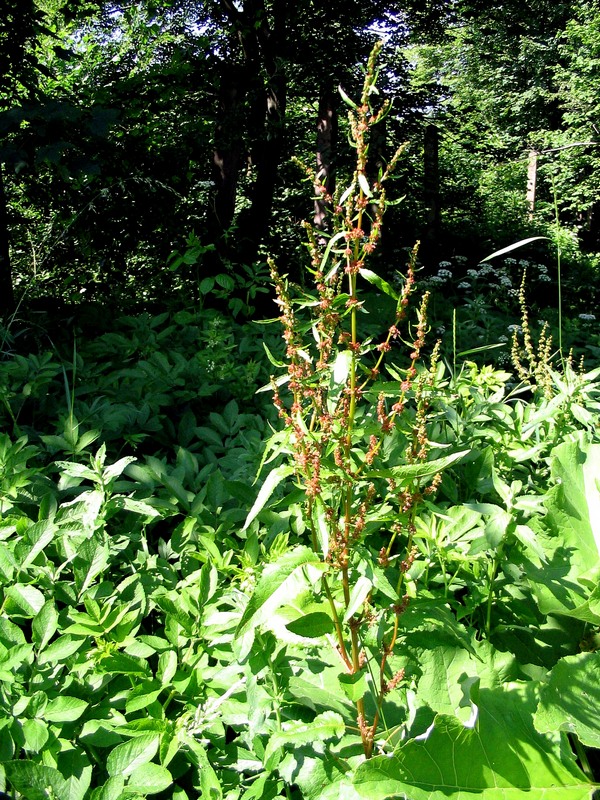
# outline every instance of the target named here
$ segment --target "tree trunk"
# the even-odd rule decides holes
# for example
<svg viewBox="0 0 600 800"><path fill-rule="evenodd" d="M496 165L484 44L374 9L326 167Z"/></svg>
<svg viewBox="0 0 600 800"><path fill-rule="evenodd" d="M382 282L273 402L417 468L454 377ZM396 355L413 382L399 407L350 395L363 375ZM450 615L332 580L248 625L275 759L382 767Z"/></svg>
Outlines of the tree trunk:
<svg viewBox="0 0 600 800"><path fill-rule="evenodd" d="M424 165L423 192L425 208L425 225L420 252L422 260L436 261L438 256L440 227L439 188L439 133L436 125L426 125L424 139Z"/></svg>
<svg viewBox="0 0 600 800"><path fill-rule="evenodd" d="M246 81L243 75L243 69L235 65L223 65L219 90L219 104L212 162L212 179L214 183L213 199L209 212L209 240L215 245L217 254L226 258L229 250L226 235L232 224L234 217L238 180L243 158L244 148L243 136L244 126L244 104L246 92Z"/></svg>
<svg viewBox="0 0 600 800"><path fill-rule="evenodd" d="M0 315L4 320L14 311L15 305L11 269L9 243L9 230L6 197L3 178L2 165L0 162Z"/></svg>
<svg viewBox="0 0 600 800"><path fill-rule="evenodd" d="M286 0L276 0L273 9L274 22L272 30L267 27L264 7L255 10L257 21L262 21L260 27L254 26L256 39L245 42L246 58L250 61L260 53L262 65L267 76L267 83L257 86L250 112L251 144L250 156L254 174L254 182L250 192L250 207L241 214L239 222L240 250L240 259L248 265L257 260L260 247L267 238L276 188L278 171L283 149L285 123L287 82L284 70L286 27ZM259 75L260 66L253 64L255 75Z"/></svg>
<svg viewBox="0 0 600 800"><path fill-rule="evenodd" d="M318 184L323 185L329 195L333 195L335 188L335 175L333 165L333 160L337 135L337 115L334 92L332 86L328 85L323 87L319 100L317 120L316 153L316 167ZM317 193L315 201L314 226L316 230L324 231L328 229L326 210L326 205Z"/></svg>

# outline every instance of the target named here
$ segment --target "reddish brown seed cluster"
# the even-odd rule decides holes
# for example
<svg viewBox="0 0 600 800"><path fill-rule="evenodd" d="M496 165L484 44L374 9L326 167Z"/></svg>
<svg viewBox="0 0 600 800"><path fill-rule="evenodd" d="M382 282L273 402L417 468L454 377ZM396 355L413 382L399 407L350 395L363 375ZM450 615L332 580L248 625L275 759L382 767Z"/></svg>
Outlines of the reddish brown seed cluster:
<svg viewBox="0 0 600 800"><path fill-rule="evenodd" d="M414 542L416 507L425 494L433 494L442 479L437 474L425 489L422 480L385 479L377 464L394 431L409 438L404 458L408 464L426 460L430 446L427 427L434 361L429 372L422 365L427 329L427 294L417 310L417 321L409 337L409 363L403 369L394 394L380 392L374 399L372 386L393 343L401 343L410 295L414 291L417 247L413 249L393 320L380 342L360 337L360 282L373 276L364 266L380 241L386 198L383 184L391 173L404 147L398 149L377 180L369 179L367 163L369 129L387 113L386 105L376 112L369 107L375 78L376 49L370 60L361 102L350 113L350 131L357 154L356 167L349 190L333 197L313 169L305 169L320 204L327 208L329 229L325 233L304 222L315 292L296 299L296 288L269 262L285 341L286 381L272 379L273 401L289 434L288 444L298 483L304 492L306 516L315 551L324 533L328 544L325 559L329 567L322 581L338 581L337 589L326 589L335 621L338 652L351 674L364 668L368 656L362 644L361 627L373 625L381 626L379 674L381 678L377 708L369 725L361 700L357 704L358 725L367 757L372 753L383 698L404 680L403 668L392 674L388 662L399 634L399 618L408 606L407 575L418 554ZM346 621L340 612L340 602L348 608L357 561L363 559L379 507L385 502L397 509L397 522L392 525L388 545L380 548L376 561L383 568L395 567L399 602L390 607L381 608L376 587L370 592L361 609ZM311 309L314 317L307 323L296 317L298 306Z"/></svg>

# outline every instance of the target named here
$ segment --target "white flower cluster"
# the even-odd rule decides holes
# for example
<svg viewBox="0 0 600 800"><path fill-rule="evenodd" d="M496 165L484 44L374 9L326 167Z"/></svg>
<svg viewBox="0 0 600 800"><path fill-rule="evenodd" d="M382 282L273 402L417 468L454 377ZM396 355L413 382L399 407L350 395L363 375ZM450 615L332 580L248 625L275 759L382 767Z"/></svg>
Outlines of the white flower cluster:
<svg viewBox="0 0 600 800"><path fill-rule="evenodd" d="M591 322L596 320L596 316L594 314L588 313L582 313L578 315L579 319L585 322Z"/></svg>

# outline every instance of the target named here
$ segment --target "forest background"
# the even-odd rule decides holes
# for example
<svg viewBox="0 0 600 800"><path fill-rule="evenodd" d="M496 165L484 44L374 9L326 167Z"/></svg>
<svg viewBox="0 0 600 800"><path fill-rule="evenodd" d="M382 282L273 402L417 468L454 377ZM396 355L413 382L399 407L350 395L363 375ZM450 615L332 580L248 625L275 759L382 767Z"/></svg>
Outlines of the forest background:
<svg viewBox="0 0 600 800"><path fill-rule="evenodd" d="M2 65L0 260L4 311L14 309L15 300L48 297L69 303L110 301L117 308L164 303L177 296L197 299L202 279L220 274L225 289L243 295L246 283L266 285L265 253L282 256L295 278L302 276L303 238L300 222L314 215L317 227L329 224L318 202L313 212L296 158L320 173L330 191L348 168L346 107L337 87L352 96L362 81L360 67L377 37L385 39L380 92L394 104L370 148L373 173L402 141L410 144L394 178L394 208L379 258L389 274L406 263L406 251L419 239L425 275L435 275L440 260L464 259L470 265L501 246L537 233L560 238L563 254L575 267L564 272L575 292L584 285L586 303L596 298L596 253L599 247L597 115L598 11L596 2L506 2L491 9L477 2L223 3L4 3L0 34ZM536 159L535 187L531 184L531 159Z"/></svg>

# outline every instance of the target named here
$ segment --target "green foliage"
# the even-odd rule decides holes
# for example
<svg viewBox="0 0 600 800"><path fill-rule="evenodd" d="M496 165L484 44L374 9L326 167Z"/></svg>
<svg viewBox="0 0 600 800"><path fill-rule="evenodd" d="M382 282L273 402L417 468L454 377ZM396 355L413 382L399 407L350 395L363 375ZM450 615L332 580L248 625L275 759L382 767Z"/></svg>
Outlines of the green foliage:
<svg viewBox="0 0 600 800"><path fill-rule="evenodd" d="M323 588L335 571L311 541L310 522L289 466L262 465L271 480L266 491L252 486L269 437L259 417L247 412L246 401L215 394L177 420L174 384L159 425L132 448L114 422L115 397L96 409L94 429L77 421L89 393L110 398L114 368L100 368L97 354L113 345L115 365L159 351L171 365L188 346L176 320L124 319L110 338L77 345L76 367L52 353L53 368L38 386L46 400L32 420L18 383L5 385L5 399L29 438L4 435L0 443L0 663L2 788L28 798L144 797L164 792L173 799L203 795L238 799L284 796L313 800L441 793L448 797L519 792L590 798L594 789L592 758L599 737L595 706L600 599L598 595L598 457L594 375L576 377L582 400L566 391L568 376L556 374L555 397L511 398L508 373L467 363L452 376L438 363L428 414L427 433L441 453L470 450L461 461L402 465L394 448L372 469L375 481L423 479L445 466L436 501L430 495L414 516L414 557L404 578L409 601L399 619L398 639L384 674L405 676L385 698L370 761L364 761L355 705L362 700L367 713L374 713L385 615L362 630L361 641L369 657L364 669L349 672L336 647L336 619ZM364 536L351 563L348 603L334 582L329 586L344 628L368 604L396 602L397 561L384 568L372 560L399 515L387 499L369 512ZM154 403L154 373L130 367L131 386L146 380L148 403ZM335 358L328 375L342 381L351 365ZM186 322L197 332L217 317L206 312ZM47 434L61 415L65 430ZM567 737L577 737L577 764ZM126 429L132 438L140 430L130 422Z"/></svg>

